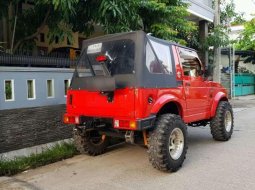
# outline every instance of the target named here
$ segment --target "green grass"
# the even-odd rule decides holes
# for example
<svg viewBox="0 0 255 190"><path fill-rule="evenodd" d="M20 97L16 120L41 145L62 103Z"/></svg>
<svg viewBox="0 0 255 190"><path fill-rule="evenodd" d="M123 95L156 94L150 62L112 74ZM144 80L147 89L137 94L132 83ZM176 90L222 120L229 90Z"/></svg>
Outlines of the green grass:
<svg viewBox="0 0 255 190"><path fill-rule="evenodd" d="M45 149L42 153L36 154L31 154L30 156L26 157L17 157L12 160L0 159L0 176L10 176L29 169L34 168L45 165L62 160L68 158L72 157L78 153L76 150L75 146L71 143L67 143L63 142L65 143L57 144L50 148Z"/></svg>

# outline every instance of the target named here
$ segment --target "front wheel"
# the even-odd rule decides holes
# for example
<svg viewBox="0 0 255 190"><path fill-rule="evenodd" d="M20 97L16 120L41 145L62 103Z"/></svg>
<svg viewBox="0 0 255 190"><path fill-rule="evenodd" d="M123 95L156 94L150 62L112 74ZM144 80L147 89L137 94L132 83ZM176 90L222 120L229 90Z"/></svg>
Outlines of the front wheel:
<svg viewBox="0 0 255 190"><path fill-rule="evenodd" d="M220 141L226 141L230 139L233 132L234 122L233 117L233 113L231 105L226 101L221 101L218 106L214 117L211 121L210 123L211 133L214 139Z"/></svg>
<svg viewBox="0 0 255 190"><path fill-rule="evenodd" d="M178 170L182 165L184 161L186 155L187 149L187 128L180 116L172 114L164 114L159 117L156 122L155 129L151 133L149 139L149 148L148 146L149 159L154 168L164 171L174 172Z"/></svg>

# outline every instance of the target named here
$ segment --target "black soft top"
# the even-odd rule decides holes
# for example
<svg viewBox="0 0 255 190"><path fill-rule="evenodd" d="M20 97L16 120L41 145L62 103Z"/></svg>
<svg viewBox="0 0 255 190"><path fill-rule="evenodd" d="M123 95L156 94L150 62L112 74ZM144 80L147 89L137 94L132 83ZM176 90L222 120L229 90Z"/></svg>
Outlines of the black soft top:
<svg viewBox="0 0 255 190"><path fill-rule="evenodd" d="M114 79L116 84L116 88L132 87L153 88L173 88L177 87L176 74L175 66L175 62L172 50L172 45L178 46L187 49L194 51L195 50L180 45L175 43L164 40L148 35L142 31L136 31L132 32L112 34L85 40L83 41L82 54L81 56L86 56L86 52L88 51L88 47L94 44L112 41L123 40L131 40L135 43L134 72L131 74L117 74L110 77ZM153 51L152 56L155 56L158 63L160 63L160 60L156 52L159 52L153 47L152 43L157 43L168 47L168 51L170 52L171 66L171 73L153 73L148 70L148 64L146 67L146 51L146 47L149 45ZM76 73L73 78L71 88L76 89L86 89L86 85L83 85L87 77L81 77ZM92 77L97 77L96 75ZM91 81L91 75L90 78Z"/></svg>

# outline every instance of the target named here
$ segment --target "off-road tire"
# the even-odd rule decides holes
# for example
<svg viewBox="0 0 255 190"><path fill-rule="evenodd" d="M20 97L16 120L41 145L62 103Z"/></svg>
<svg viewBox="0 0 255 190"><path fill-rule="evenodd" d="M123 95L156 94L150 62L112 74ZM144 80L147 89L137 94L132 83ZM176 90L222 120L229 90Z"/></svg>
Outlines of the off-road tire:
<svg viewBox="0 0 255 190"><path fill-rule="evenodd" d="M74 129L73 132L73 139L74 145L78 152L80 152L82 154L87 153L84 148L84 138L82 136L81 132L76 129Z"/></svg>
<svg viewBox="0 0 255 190"><path fill-rule="evenodd" d="M105 153L110 141L110 137L106 136L101 141L97 143L93 143L92 139L90 135L93 131L85 132L87 133L82 133L78 130L76 129L75 131L75 128L73 134L74 144L75 146L78 151L83 154L88 154L94 156L96 156Z"/></svg>
<svg viewBox="0 0 255 190"><path fill-rule="evenodd" d="M211 120L210 125L211 133L214 139L218 141L227 141L230 139L233 132L234 122L233 111L231 106L229 102L225 101L221 101L218 106L214 118ZM227 112L231 114L231 128L229 127L228 131L226 125L226 122Z"/></svg>
<svg viewBox="0 0 255 190"><path fill-rule="evenodd" d="M166 114L159 116L159 117L156 121L155 125L155 129L150 133L149 140L148 148L149 160L154 168L158 169L162 171L174 172L178 170L182 165L185 159L187 150L187 128L180 116L172 114ZM174 130L182 131L184 143L182 151L180 157L177 159L173 159L170 153L169 146L170 146L169 142L170 136Z"/></svg>

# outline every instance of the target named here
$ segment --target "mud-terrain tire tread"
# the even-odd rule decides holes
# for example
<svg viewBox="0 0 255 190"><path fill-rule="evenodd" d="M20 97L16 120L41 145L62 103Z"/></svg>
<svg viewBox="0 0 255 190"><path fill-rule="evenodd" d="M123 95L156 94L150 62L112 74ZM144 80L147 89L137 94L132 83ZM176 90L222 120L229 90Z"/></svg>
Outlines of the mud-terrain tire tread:
<svg viewBox="0 0 255 190"><path fill-rule="evenodd" d="M169 114L165 114L160 116L159 117L156 121L155 126L156 128L150 133L148 147L149 160L154 168L155 168L162 171L173 172L177 171L182 165L186 157L187 147L188 149L187 142L187 127L179 115ZM178 127L182 130L184 137L184 146L182 154L179 159L175 160L173 160L170 156L168 148L169 138L169 137L171 133L176 127Z"/></svg>
<svg viewBox="0 0 255 190"><path fill-rule="evenodd" d="M78 152L81 152L79 153L83 154L87 153L85 149L84 148L84 139L79 131L74 129L73 132L73 141L74 145Z"/></svg>
<svg viewBox="0 0 255 190"><path fill-rule="evenodd" d="M88 154L92 156L96 156L105 153L110 141L110 137L106 136L104 140L105 141L98 145L96 145L90 142L90 137L86 134L87 133L83 134L77 130L74 130L73 134L74 144L77 150L82 154Z"/></svg>
<svg viewBox="0 0 255 190"><path fill-rule="evenodd" d="M230 139L233 132L234 122L233 111L231 106L229 102L225 101L221 101L218 105L215 116L214 117L211 121L210 124L211 133L214 139L218 141L227 141ZM226 131L224 122L225 118L225 113L228 109L231 112L232 116L232 126L230 132L228 132Z"/></svg>

